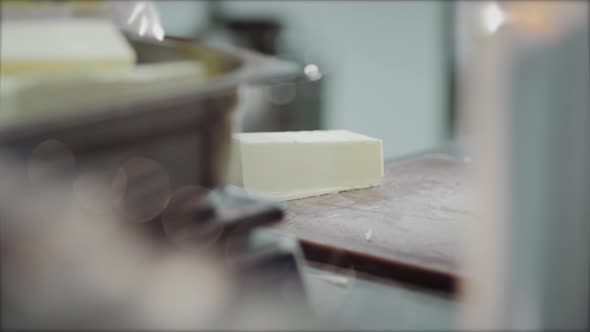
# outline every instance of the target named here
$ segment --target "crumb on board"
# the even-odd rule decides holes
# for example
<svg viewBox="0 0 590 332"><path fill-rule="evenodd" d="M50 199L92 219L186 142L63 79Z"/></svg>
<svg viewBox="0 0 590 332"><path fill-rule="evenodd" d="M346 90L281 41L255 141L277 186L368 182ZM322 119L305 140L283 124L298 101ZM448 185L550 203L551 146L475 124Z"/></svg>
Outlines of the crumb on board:
<svg viewBox="0 0 590 332"><path fill-rule="evenodd" d="M368 229L364 235L366 241L371 242L373 238L373 231L370 227L370 229Z"/></svg>
<svg viewBox="0 0 590 332"><path fill-rule="evenodd" d="M342 276L326 274L327 275L321 275L317 276L321 279L333 285L340 287L348 287L350 284L350 279L346 277Z"/></svg>

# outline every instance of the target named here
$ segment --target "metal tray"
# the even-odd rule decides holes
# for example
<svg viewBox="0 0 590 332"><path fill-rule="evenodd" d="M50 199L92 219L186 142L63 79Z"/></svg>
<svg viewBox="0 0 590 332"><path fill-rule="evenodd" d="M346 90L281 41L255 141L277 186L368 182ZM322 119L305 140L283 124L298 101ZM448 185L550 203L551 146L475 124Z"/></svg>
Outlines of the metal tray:
<svg viewBox="0 0 590 332"><path fill-rule="evenodd" d="M168 38L161 43L130 40L136 51L139 63L149 63L182 60L197 60L205 65L208 77L206 82L186 87L163 97L157 96L106 107L98 104L85 106L82 111L57 113L50 116L40 116L15 123L0 124L0 151L25 162L40 145L47 141L58 142L74 155L79 172L117 168L128 158L137 157L149 158L161 165L172 178L173 187L196 184L212 187L223 182L231 129L231 111L236 103L238 86L245 83L258 83L293 78L299 75L300 71L297 65L244 50L222 50L210 48L186 39Z"/></svg>
<svg viewBox="0 0 590 332"><path fill-rule="evenodd" d="M239 194L231 195L224 186L231 134L232 110L237 101L237 86L246 83L260 83L297 77L300 71L296 65L243 50L225 51L209 48L183 39L168 39L165 43L157 44L133 41L140 63L195 59L205 63L208 73L208 80L202 84L185 87L164 97L153 97L107 107L96 105L74 112L66 112L0 127L0 156L7 157L19 165L17 177L31 180L28 186L44 181L65 183L75 190L77 182L84 184L83 179L99 179L111 192L106 197L117 197L110 205L124 215L126 220L162 239L165 232L161 220L169 201L188 190L203 190L218 193L223 202L215 205L215 215L208 221L223 221L226 214L237 213L242 217L230 219L228 229L234 224L249 229L254 226L279 220L282 215L282 208L274 202L248 199L246 206L234 204ZM202 198L211 195L195 195L196 206L205 202L197 202Z"/></svg>

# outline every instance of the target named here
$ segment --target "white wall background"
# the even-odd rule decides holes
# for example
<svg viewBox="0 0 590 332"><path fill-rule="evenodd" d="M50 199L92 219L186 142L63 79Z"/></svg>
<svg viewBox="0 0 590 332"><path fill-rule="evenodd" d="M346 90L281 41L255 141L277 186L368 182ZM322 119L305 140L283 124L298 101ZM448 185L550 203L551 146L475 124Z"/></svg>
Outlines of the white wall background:
<svg viewBox="0 0 590 332"><path fill-rule="evenodd" d="M312 62L317 63L325 71L324 120L325 127L347 129L384 139L384 157L388 159L418 152L435 147L444 139L446 126L446 87L444 62L442 8L445 2L437 1L276 1L222 1L218 4L224 13L233 17L279 17L285 26L285 38ZM178 30L189 11L199 9L188 4L172 9L172 5L163 2L158 4L159 9L170 5L170 10L162 11L165 28L171 26ZM192 21L188 20L185 25L190 26Z"/></svg>
<svg viewBox="0 0 590 332"><path fill-rule="evenodd" d="M158 0L153 2L155 5L161 18L163 27L166 33L170 35L185 37L193 37L195 33L203 29L208 22L207 15L208 1L186 0Z"/></svg>

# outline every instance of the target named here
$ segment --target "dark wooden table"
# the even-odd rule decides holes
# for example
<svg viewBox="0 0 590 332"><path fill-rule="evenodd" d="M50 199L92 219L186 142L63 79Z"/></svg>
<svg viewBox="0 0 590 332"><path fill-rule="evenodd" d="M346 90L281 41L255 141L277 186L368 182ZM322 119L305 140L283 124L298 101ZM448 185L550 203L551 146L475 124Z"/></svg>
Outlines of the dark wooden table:
<svg viewBox="0 0 590 332"><path fill-rule="evenodd" d="M307 259L354 269L438 289L454 291L459 272L459 252L461 227L469 213L466 207L464 188L466 164L461 160L446 154L428 154L414 159L386 164L382 186L297 200L288 201L286 219L274 227L280 232L300 238ZM366 241L365 234L371 228L373 235L371 241Z"/></svg>

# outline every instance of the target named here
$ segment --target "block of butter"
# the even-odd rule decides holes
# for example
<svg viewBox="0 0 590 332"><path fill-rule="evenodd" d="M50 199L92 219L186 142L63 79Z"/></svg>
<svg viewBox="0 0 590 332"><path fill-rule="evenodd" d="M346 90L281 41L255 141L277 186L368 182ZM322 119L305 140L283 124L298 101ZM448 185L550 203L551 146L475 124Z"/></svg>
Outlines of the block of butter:
<svg viewBox="0 0 590 332"><path fill-rule="evenodd" d="M190 90L206 81L207 73L205 65L197 61L177 61L138 65L127 69L116 69L93 72L54 76L44 76L32 75L0 77L0 129L4 125L8 126L18 121L25 121L29 119L63 114L69 112L78 112L94 107L106 108L112 105L135 102L147 98L162 98Z"/></svg>
<svg viewBox="0 0 590 332"><path fill-rule="evenodd" d="M382 140L344 130L321 130L317 131L270 132L262 133L233 133L232 145L228 176L228 182L243 187L247 190L265 194L283 200L295 199L380 185L383 175Z"/></svg>
<svg viewBox="0 0 590 332"><path fill-rule="evenodd" d="M61 18L53 20L46 19L32 20L5 20L1 21L0 38L0 67L2 75L7 75L33 73L51 73L74 72L129 67L135 64L136 58L134 51L125 38L110 20L95 18Z"/></svg>

